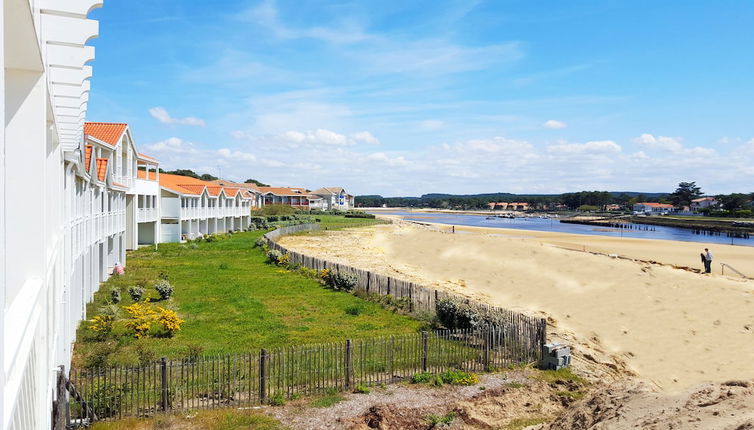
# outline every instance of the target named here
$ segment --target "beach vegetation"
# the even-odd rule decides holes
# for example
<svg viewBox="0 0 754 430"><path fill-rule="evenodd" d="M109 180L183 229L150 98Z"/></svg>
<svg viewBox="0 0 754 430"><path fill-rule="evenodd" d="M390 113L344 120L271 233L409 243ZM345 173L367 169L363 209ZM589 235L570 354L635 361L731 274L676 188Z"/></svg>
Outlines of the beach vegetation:
<svg viewBox="0 0 754 430"><path fill-rule="evenodd" d="M159 295L161 300L169 300L173 293L173 287L167 279L162 279L162 278L157 281L155 285L155 289Z"/></svg>
<svg viewBox="0 0 754 430"><path fill-rule="evenodd" d="M111 295L111 303L116 304L120 303L121 299L121 292L120 288L114 287L113 289L112 287L110 291Z"/></svg>
<svg viewBox="0 0 754 430"><path fill-rule="evenodd" d="M247 353L254 350L307 343L320 343L389 335L415 333L423 326L419 321L384 309L378 304L366 301L347 293L323 287L318 279L313 278L313 270L288 271L267 263L263 249L253 246L264 232L256 231L236 234L222 241L204 243L196 250L189 252L181 249L179 244L161 244L158 250L144 247L128 253L129 269L123 276L109 278L87 306L88 315L100 315L110 301L109 289L116 287L125 290L134 285L153 285L161 272L175 288L170 300L159 302L159 294L153 289L147 290L139 300L125 294L119 306L110 306L123 315L115 317L112 331L106 336L91 330L91 323L80 325L74 352L74 366L121 364L131 365L139 362L137 347L152 352L154 357L185 358L194 350L194 355ZM162 324L146 317L146 305L159 316L158 303L163 309L173 310L185 321L169 337ZM357 318L343 311L355 305L362 310ZM128 313L124 307L139 303L138 312ZM222 263L228 264L229 269L220 269ZM131 320L132 329L125 326Z"/></svg>
<svg viewBox="0 0 754 430"><path fill-rule="evenodd" d="M329 388L323 395L315 397L311 402L311 406L317 408L327 408L332 406L346 399L336 388Z"/></svg>
<svg viewBox="0 0 754 430"><path fill-rule="evenodd" d="M137 302L141 301L142 297L144 296L145 290L142 286L134 285L135 286L130 286L127 291L128 291L130 298L131 296L132 301Z"/></svg>
<svg viewBox="0 0 754 430"><path fill-rule="evenodd" d="M172 414L158 414L149 418L131 418L109 421L99 421L92 424L90 430L144 430L167 429L236 430L282 430L286 428L277 420L258 411L231 408L227 409L221 409L203 410Z"/></svg>
<svg viewBox="0 0 754 430"><path fill-rule="evenodd" d="M455 411L450 411L445 414L441 415L432 414L426 417L429 423L431 428L433 428L444 425L448 425L452 424L455 418Z"/></svg>

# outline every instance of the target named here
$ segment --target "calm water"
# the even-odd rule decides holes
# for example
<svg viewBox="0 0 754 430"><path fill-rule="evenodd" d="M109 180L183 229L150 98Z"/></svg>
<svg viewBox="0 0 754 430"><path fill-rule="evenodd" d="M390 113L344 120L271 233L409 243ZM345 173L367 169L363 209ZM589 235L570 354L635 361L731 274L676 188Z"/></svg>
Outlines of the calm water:
<svg viewBox="0 0 754 430"><path fill-rule="evenodd" d="M397 215L407 220L455 225L513 229L537 231L546 231L604 236L641 238L696 242L733 244L747 246L754 246L754 238L729 238L724 233L720 235L696 234L693 230L671 227L658 226L634 225L637 229L620 229L577 224L560 223L558 219L526 218L517 218L513 219L497 218L488 220L484 215L477 215L391 211L374 211L375 214ZM642 230L648 228L654 230Z"/></svg>

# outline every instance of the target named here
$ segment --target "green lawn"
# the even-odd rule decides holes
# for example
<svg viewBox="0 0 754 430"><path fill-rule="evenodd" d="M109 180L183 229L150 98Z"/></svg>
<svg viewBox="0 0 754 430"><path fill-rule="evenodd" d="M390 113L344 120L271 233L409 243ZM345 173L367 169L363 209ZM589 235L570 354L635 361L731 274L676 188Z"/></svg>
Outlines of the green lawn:
<svg viewBox="0 0 754 430"><path fill-rule="evenodd" d="M320 219L321 230L337 230L345 228L366 226L386 223L386 221L379 219L357 218L346 218L342 216L334 215L318 215L312 217Z"/></svg>
<svg viewBox="0 0 754 430"><path fill-rule="evenodd" d="M172 306L186 322L173 338L148 337L137 340L123 328L117 328L105 339L97 338L85 321L80 326L74 352L74 364L78 366L119 363L136 363L140 358L178 358L187 356L191 347L205 354L219 354L255 351L259 349L295 344L336 341L374 336L416 332L422 326L418 321L383 309L378 304L362 300L350 294L326 289L317 281L267 263L264 253L253 245L263 232L238 233L223 241L198 243L198 248L176 244L160 244L157 252L151 246L128 254L126 276L113 277L104 284L87 310L89 320L99 314L110 298L110 291L114 286L122 290L120 308L133 303L126 289L140 280L147 281L147 294L156 301L158 295L152 287L160 272L167 274L175 289L174 296L168 303L156 302L158 306ZM346 218L322 216L323 223L334 228L346 226ZM358 315L349 315L345 309L358 305L363 311ZM360 225L365 220L353 219Z"/></svg>

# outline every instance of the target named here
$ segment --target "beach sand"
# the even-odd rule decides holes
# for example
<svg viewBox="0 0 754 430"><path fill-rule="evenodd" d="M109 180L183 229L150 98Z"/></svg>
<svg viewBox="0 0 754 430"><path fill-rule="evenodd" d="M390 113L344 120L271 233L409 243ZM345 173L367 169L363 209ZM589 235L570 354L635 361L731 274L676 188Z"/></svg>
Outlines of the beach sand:
<svg viewBox="0 0 754 430"><path fill-rule="evenodd" d="M710 247L716 257L715 274L705 275L674 268L670 265L700 268L699 255L706 244L515 230L456 227L457 234L444 233L448 226L421 226L399 221L393 225L281 238L280 244L303 253L446 289L502 307L547 316L553 338L567 340L573 345L576 358L606 362L619 373L634 373L667 392L681 391L703 382L721 382L732 379L754 379L754 281L721 274L718 262L725 262L754 276L754 248L716 244ZM589 253L597 252L655 261L663 264L651 264Z"/></svg>

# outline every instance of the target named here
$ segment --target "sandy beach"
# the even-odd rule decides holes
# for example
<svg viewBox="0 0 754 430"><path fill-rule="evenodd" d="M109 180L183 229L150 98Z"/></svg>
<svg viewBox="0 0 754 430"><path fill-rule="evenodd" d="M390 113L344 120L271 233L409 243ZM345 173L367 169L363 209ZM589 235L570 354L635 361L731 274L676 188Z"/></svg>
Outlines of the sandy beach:
<svg viewBox="0 0 754 430"><path fill-rule="evenodd" d="M313 235L283 237L280 244L298 251L382 273L448 289L498 306L548 316L554 338L567 340L573 344L575 357L594 359L595 354L619 372L632 373L668 392L681 391L699 383L754 378L754 281L720 274L719 262L725 262L744 272L754 272L754 247L710 245L716 259L714 274L704 275L672 267L679 266L700 267L699 254L705 245L701 243L650 240L470 227L456 227L456 234L447 234L448 226L420 226L400 221L396 224ZM645 263L595 254L591 251L657 262Z"/></svg>

